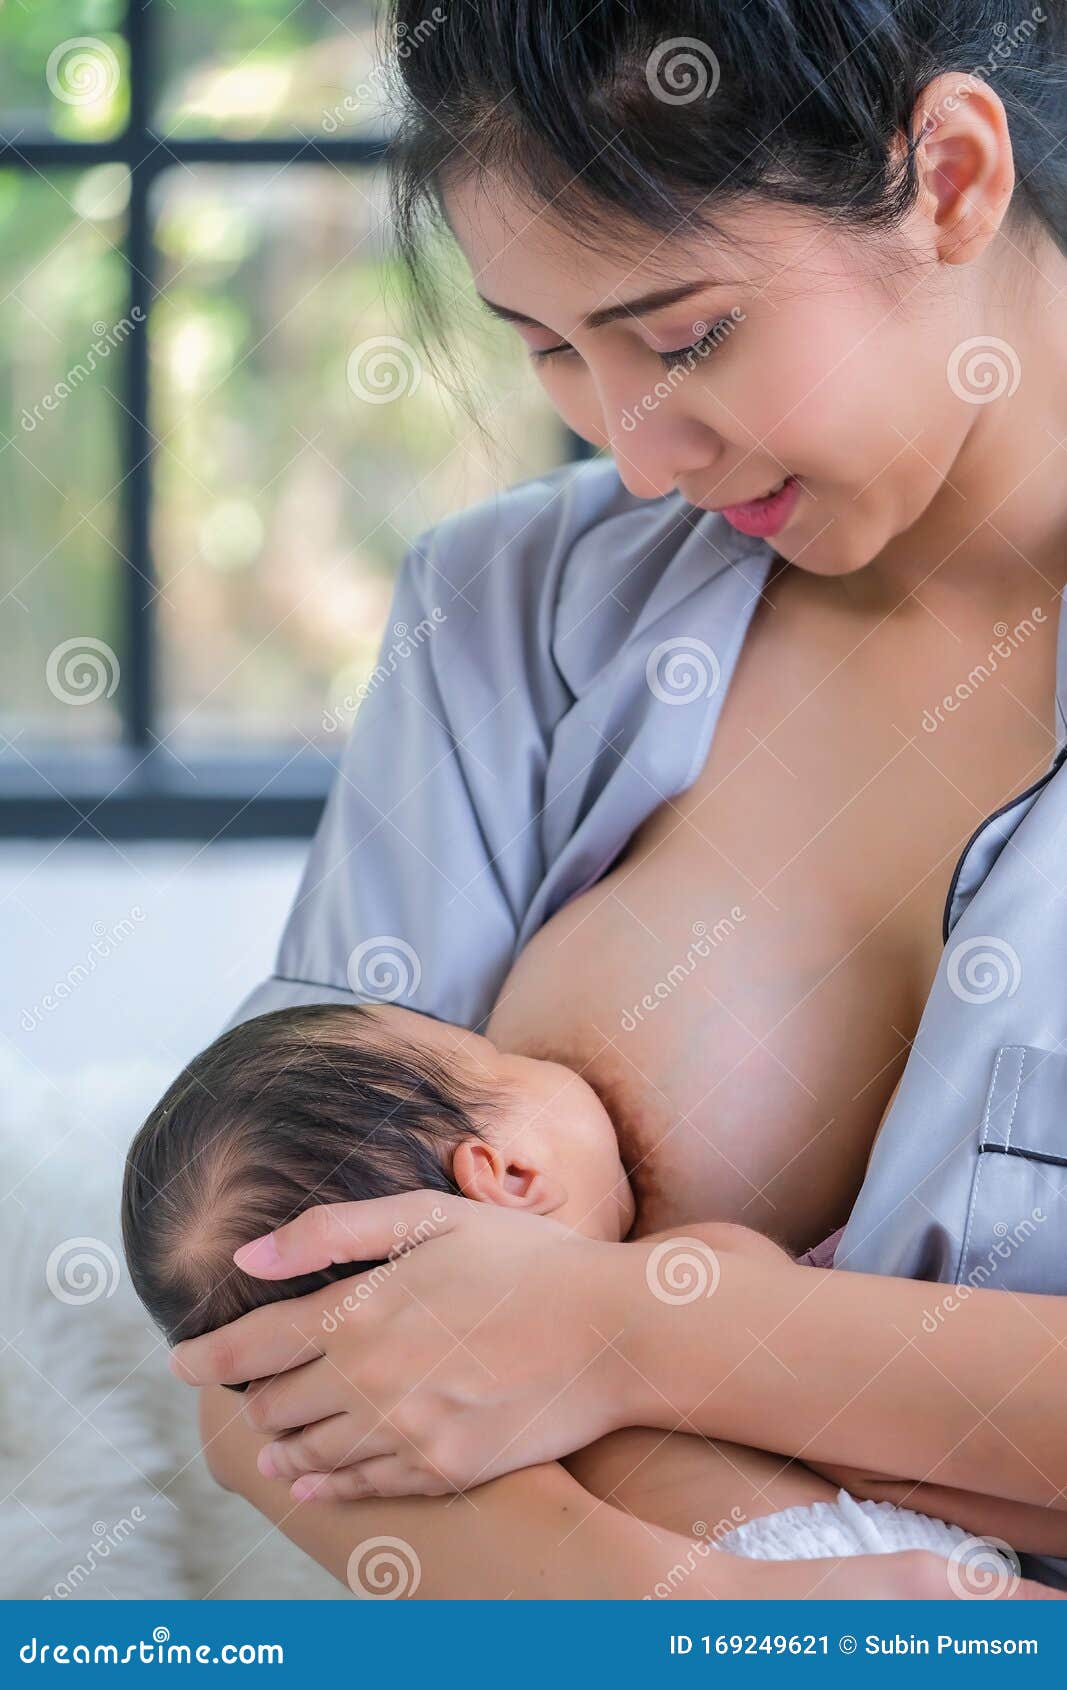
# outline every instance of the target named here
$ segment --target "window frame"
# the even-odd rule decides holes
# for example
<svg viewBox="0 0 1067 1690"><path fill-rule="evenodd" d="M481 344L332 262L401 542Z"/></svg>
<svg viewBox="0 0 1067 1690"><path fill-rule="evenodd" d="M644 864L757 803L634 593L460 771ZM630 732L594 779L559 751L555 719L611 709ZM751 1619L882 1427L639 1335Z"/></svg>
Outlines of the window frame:
<svg viewBox="0 0 1067 1690"><path fill-rule="evenodd" d="M150 344L147 332L127 337L120 369L120 567L122 684L116 699L121 711L121 742L71 753L58 743L0 770L0 837L229 839L310 835L315 829L338 756L309 744L178 759L157 733L159 637L155 612L156 578L151 547L153 442L150 425ZM178 165L221 164L319 165L370 170L383 162L388 144L386 136L284 136L248 139L165 137L151 126L160 10L158 0L129 0L119 33L128 53L129 116L125 128L111 140L68 141L41 133L0 139L0 168L42 171L120 162L129 172L130 196L121 250L127 279L126 311L133 321L147 322L157 295L149 198L157 177ZM591 453L587 444L561 425L561 462Z"/></svg>

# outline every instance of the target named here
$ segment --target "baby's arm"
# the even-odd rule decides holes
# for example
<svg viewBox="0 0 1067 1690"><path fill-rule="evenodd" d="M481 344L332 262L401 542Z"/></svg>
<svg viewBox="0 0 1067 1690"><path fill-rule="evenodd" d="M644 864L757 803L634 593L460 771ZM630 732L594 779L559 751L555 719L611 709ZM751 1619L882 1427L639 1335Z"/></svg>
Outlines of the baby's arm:
<svg viewBox="0 0 1067 1690"><path fill-rule="evenodd" d="M800 1505L835 1499L838 1487L806 1466L778 1454L682 1432L667 1432L637 1427L617 1431L565 1459L562 1464L587 1492L649 1523L680 1534L715 1541L743 1522ZM709 1245L755 1256L782 1250L769 1239L728 1222L686 1224L685 1233ZM677 1237L677 1228L649 1236L647 1241Z"/></svg>
<svg viewBox="0 0 1067 1690"><path fill-rule="evenodd" d="M883 1501L956 1524L974 1535L994 1536L1011 1545L1019 1553L1067 1557L1067 1511L1019 1502L924 1482L895 1480L850 1469L818 1465L811 1469L860 1498Z"/></svg>
<svg viewBox="0 0 1067 1690"><path fill-rule="evenodd" d="M822 1500L832 1501L841 1487L858 1498L889 1503L956 1524L972 1534L996 1536L1021 1553L1067 1556L1067 1512L918 1481L892 1480L876 1474L846 1468L803 1464L780 1455L683 1433L634 1428L609 1435L563 1462L569 1472L592 1494L665 1529L692 1536L699 1521L710 1536L720 1535L746 1520ZM708 1243L757 1255L780 1249L771 1240L726 1223L688 1224L686 1234Z"/></svg>
<svg viewBox="0 0 1067 1690"><path fill-rule="evenodd" d="M885 1502L958 1525L973 1535L997 1537L1020 1553L1067 1557L1067 1512L911 1481L895 1481L849 1469L825 1467L813 1468L771 1453L682 1433L633 1428L610 1434L562 1463L588 1493L653 1525L692 1538L715 1542L742 1523L800 1505L834 1500L840 1486L857 1498Z"/></svg>
<svg viewBox="0 0 1067 1690"><path fill-rule="evenodd" d="M563 1466L591 1495L657 1527L693 1539L716 1542L742 1523L800 1505L835 1500L837 1487L803 1465L774 1454L695 1435L642 1428L616 1431L564 1460Z"/></svg>

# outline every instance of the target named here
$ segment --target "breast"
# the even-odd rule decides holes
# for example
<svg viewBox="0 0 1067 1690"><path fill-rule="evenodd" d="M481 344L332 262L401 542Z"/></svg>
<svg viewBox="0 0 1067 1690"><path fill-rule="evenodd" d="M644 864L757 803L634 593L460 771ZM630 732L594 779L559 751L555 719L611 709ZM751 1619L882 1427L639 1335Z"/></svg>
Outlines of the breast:
<svg viewBox="0 0 1067 1690"><path fill-rule="evenodd" d="M554 918L527 948L501 1001L490 1032L513 1047L552 1056L577 1068L602 1096L615 1122L638 1204L638 1232L719 1217L755 1227L803 1250L843 1222L862 1178L870 1143L900 1071L917 1015L916 970L897 928L871 935L856 912L813 897L776 904L760 897L723 861L678 830L655 849L645 848Z"/></svg>
<svg viewBox="0 0 1067 1690"><path fill-rule="evenodd" d="M906 1059L942 949L941 916L952 867L976 820L975 801L900 730L901 653L862 651L852 629L837 664L824 636L786 640L760 611L755 620L705 768L688 792L654 812L607 877L554 915L518 959L489 1028L505 1046L569 1062L598 1090L612 1114L637 1197L639 1233L711 1217L739 1221L802 1251L844 1223L862 1180L871 1144ZM991 809L1013 784L1013 768L982 772ZM1025 769L1033 741L1004 753ZM887 684L871 685L881 663Z"/></svg>

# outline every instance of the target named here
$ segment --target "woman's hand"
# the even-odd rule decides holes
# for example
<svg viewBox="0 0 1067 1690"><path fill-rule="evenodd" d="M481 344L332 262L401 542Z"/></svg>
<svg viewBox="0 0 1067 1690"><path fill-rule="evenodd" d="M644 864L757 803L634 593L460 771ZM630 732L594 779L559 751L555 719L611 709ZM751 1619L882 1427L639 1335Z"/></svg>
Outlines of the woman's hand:
<svg viewBox="0 0 1067 1690"><path fill-rule="evenodd" d="M170 1362L178 1377L197 1385L253 1382L243 1410L252 1427L276 1437L260 1454L261 1473L292 1480L296 1499L431 1495L470 1488L509 1471L569 1454L631 1420L633 1373L614 1345L634 1295L648 1299L641 1248L596 1242L540 1217L426 1191L357 1203L319 1206L234 1254L243 1271L277 1280L350 1261L383 1260L383 1265L305 1296L256 1309L228 1326L176 1346Z"/></svg>

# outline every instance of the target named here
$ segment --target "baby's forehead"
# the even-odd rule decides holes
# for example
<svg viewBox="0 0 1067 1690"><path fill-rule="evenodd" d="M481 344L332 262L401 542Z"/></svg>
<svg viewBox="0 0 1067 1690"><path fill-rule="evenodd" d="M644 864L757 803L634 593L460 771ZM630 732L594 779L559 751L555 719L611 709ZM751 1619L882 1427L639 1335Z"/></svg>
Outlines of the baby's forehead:
<svg viewBox="0 0 1067 1690"><path fill-rule="evenodd" d="M385 1037L444 1059L457 1059L488 1078L493 1070L496 1052L489 1040L469 1028L444 1021L396 1003L362 1004L368 1015L363 1027L370 1026Z"/></svg>

